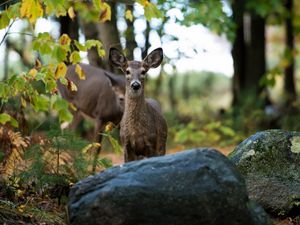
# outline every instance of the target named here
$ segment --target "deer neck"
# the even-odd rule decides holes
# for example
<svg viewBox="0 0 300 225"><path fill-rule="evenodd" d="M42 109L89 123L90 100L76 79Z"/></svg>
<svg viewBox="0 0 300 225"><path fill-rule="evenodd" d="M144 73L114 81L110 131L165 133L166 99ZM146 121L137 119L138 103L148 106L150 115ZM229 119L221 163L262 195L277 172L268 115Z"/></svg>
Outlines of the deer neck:
<svg viewBox="0 0 300 225"><path fill-rule="evenodd" d="M144 93L143 93L139 96L137 96L133 97L126 93L125 102L125 114L128 115L134 116L140 113L144 109L145 105L145 100Z"/></svg>

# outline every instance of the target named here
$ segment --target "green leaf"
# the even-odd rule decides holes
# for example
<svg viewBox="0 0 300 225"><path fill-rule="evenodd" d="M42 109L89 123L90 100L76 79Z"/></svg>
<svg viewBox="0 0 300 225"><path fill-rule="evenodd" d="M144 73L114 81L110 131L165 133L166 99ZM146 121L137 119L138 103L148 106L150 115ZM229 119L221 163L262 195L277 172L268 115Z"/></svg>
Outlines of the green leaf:
<svg viewBox="0 0 300 225"><path fill-rule="evenodd" d="M54 109L58 111L60 110L64 110L68 109L68 105L69 105L67 101L65 99L61 98L57 98L53 104L53 109Z"/></svg>
<svg viewBox="0 0 300 225"><path fill-rule="evenodd" d="M37 95L33 97L33 105L35 110L38 111L48 111L49 109L49 98L45 97L47 96L41 95Z"/></svg>
<svg viewBox="0 0 300 225"><path fill-rule="evenodd" d="M8 14L9 19L15 19L20 17L20 12L21 2L16 3L11 5L10 6L7 11L7 16Z"/></svg>
<svg viewBox="0 0 300 225"><path fill-rule="evenodd" d="M98 160L98 165L104 168L108 168L113 166L112 161L111 160L106 158L101 158L103 159Z"/></svg>
<svg viewBox="0 0 300 225"><path fill-rule="evenodd" d="M110 135L108 135L108 139L113 148L114 152L118 154L122 153L122 148L119 144L117 140Z"/></svg>
<svg viewBox="0 0 300 225"><path fill-rule="evenodd" d="M0 114L0 123L4 125L5 124L8 122L10 122L12 126L17 127L18 127L18 122L12 117L8 114L4 113Z"/></svg>
<svg viewBox="0 0 300 225"><path fill-rule="evenodd" d="M3 113L1 114L0 115L0 123L4 125L5 124L11 120L11 116L9 114Z"/></svg>
<svg viewBox="0 0 300 225"><path fill-rule="evenodd" d="M52 55L58 62L62 62L66 60L67 58L67 52L60 46L55 46L53 51Z"/></svg>
<svg viewBox="0 0 300 225"><path fill-rule="evenodd" d="M68 109L62 109L58 111L59 119L60 121L71 122L73 118L73 116L69 111Z"/></svg>
<svg viewBox="0 0 300 225"><path fill-rule="evenodd" d="M69 59L72 64L76 64L80 62L81 60L81 59L80 55L78 51L73 51L70 56Z"/></svg>
<svg viewBox="0 0 300 225"><path fill-rule="evenodd" d="M8 16L7 11L2 11L0 14L0 29L6 28L9 24L10 20Z"/></svg>
<svg viewBox="0 0 300 225"><path fill-rule="evenodd" d="M87 47L83 45L76 40L74 40L75 46L79 49L77 50L83 51L87 51Z"/></svg>

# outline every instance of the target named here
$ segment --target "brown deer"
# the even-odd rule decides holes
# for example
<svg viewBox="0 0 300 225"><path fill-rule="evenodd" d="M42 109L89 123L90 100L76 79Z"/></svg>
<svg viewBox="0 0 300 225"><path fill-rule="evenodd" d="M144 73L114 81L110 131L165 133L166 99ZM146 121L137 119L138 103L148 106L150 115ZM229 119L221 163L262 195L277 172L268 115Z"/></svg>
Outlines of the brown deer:
<svg viewBox="0 0 300 225"><path fill-rule="evenodd" d="M146 73L150 68L155 68L159 66L163 59L163 52L162 48L157 48L148 55L147 55L143 61L128 61L124 55L118 50L111 47L109 55L110 62L115 66L121 69L125 73L126 81L125 106L124 112L120 126L120 134L122 145L124 149L125 158L125 162L141 159L148 157L164 155L166 151L167 129L167 124L162 114L159 103L153 99L145 99L144 94L144 89Z"/></svg>
<svg viewBox="0 0 300 225"><path fill-rule="evenodd" d="M66 86L58 82L57 85L59 91L64 99L73 104L77 109L77 111L72 112L74 117L72 122L69 128L74 130L78 125L81 120L85 117L89 117L95 121L94 139L101 143L102 135L105 125L109 121L119 125L123 114L124 108L125 80L123 76L113 74L105 70L86 64L80 64L81 67L86 77L86 80L81 80L75 70L75 66L73 65L69 66L67 71L66 78L74 83L77 87L77 91L72 91Z"/></svg>

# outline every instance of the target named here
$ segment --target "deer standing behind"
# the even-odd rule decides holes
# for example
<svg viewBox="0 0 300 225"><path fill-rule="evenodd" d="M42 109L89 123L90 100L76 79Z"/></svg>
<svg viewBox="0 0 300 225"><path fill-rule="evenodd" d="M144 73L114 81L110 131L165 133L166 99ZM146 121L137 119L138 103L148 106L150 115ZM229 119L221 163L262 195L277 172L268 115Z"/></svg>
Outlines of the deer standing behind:
<svg viewBox="0 0 300 225"><path fill-rule="evenodd" d="M109 56L110 62L115 66L121 69L125 73L126 81L125 106L124 112L120 126L120 134L122 145L124 149L125 158L125 162L141 159L148 157L164 155L166 151L167 129L167 124L162 114L159 103L153 99L145 99L144 94L144 89L146 73L150 68L155 68L159 66L163 59L163 52L162 48L157 48L148 55L147 55L143 61L128 61L124 55L118 50L111 47Z"/></svg>
<svg viewBox="0 0 300 225"><path fill-rule="evenodd" d="M59 91L63 98L74 105L77 109L77 111L73 111L73 120L70 126L70 129L75 129L84 117L89 117L95 121L94 139L100 143L101 143L102 137L101 133L104 131L105 124L108 122L112 122L117 125L121 120L123 114L124 108L125 80L123 76L113 74L105 70L86 64L80 64L81 67L85 75L86 80L81 80L75 70L75 66L73 65L69 66L66 74L66 78L74 83L77 87L77 91L72 91L66 86L57 81L57 86Z"/></svg>

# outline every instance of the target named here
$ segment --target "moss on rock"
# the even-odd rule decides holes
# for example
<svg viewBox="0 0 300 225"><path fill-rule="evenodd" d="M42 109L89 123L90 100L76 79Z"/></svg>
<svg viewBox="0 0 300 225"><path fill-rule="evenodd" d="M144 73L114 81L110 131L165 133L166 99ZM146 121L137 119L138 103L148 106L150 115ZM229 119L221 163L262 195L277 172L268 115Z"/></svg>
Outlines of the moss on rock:
<svg viewBox="0 0 300 225"><path fill-rule="evenodd" d="M251 198L260 203L267 210L280 215L287 215L292 212L299 211L294 209L299 206L294 202L300 199L300 132L292 132L280 130L268 130L266 131L258 132L242 142L229 156L232 161L237 167L239 171L245 178L250 198Z"/></svg>

